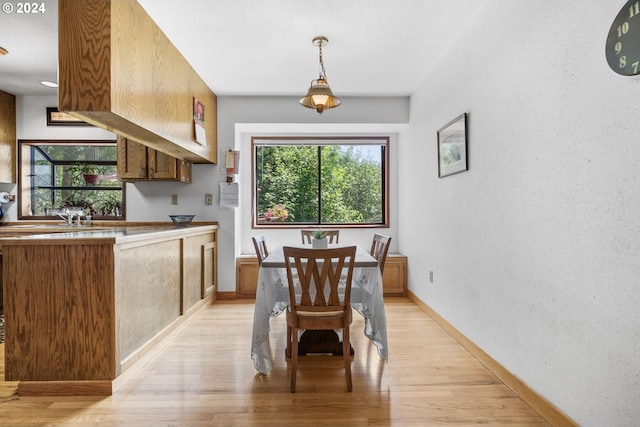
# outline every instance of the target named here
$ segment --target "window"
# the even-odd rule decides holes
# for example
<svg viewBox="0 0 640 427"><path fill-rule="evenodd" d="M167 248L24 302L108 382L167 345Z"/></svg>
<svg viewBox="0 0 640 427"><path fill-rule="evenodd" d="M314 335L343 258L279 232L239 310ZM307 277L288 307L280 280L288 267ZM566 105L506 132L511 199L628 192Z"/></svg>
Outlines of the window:
<svg viewBox="0 0 640 427"><path fill-rule="evenodd" d="M296 138L252 137L254 195L253 204L254 227L326 225L331 226L369 226L373 227L388 226L387 186L388 143L389 137L347 138L331 137L307 139Z"/></svg>
<svg viewBox="0 0 640 427"><path fill-rule="evenodd" d="M48 141L20 140L19 145L19 176L19 219L55 219L59 217L55 214L64 212L65 208L77 208L97 219L121 220L125 218L124 209L124 187L117 175L117 147L115 141Z"/></svg>

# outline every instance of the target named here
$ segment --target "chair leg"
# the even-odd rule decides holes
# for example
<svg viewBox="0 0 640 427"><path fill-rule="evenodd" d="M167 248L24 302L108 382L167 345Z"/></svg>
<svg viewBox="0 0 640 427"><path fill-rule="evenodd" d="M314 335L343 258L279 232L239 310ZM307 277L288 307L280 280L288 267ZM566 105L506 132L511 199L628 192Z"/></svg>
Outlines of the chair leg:
<svg viewBox="0 0 640 427"><path fill-rule="evenodd" d="M291 357L292 332L291 328L292 329L288 324L287 326L287 344L285 354L286 357L289 358Z"/></svg>
<svg viewBox="0 0 640 427"><path fill-rule="evenodd" d="M298 339L297 341L298 332L297 328L292 328L292 337L291 341L292 345L291 354L291 383L290 385L292 393L295 393L296 389L297 365L298 359Z"/></svg>
<svg viewBox="0 0 640 427"><path fill-rule="evenodd" d="M350 348L350 344L349 327L345 327L343 330L343 354L345 365L345 375L346 379L347 389L350 393L352 390L351 361Z"/></svg>

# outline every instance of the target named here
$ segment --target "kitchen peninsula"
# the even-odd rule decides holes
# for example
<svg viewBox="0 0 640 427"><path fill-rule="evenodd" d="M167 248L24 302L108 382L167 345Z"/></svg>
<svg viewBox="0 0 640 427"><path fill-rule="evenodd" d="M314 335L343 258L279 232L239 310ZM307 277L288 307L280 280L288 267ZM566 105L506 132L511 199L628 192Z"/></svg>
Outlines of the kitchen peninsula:
<svg viewBox="0 0 640 427"><path fill-rule="evenodd" d="M5 381L19 381L18 394L76 394L99 395L111 394L119 386L118 377L201 305L215 298L217 270L217 224L180 227L165 225L105 228L89 231L84 228L66 232L0 238L3 255L5 338Z"/></svg>

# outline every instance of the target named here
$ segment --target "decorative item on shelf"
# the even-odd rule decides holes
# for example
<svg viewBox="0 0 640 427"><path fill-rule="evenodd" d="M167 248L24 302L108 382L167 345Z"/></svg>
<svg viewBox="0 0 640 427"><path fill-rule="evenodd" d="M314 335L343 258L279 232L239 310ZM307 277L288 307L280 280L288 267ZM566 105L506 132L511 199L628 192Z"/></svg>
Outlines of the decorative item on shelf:
<svg viewBox="0 0 640 427"><path fill-rule="evenodd" d="M106 172L106 167L93 164L84 164L75 164L65 169L65 172L70 172L75 182L79 185L83 185L82 182L88 186L95 186L100 180L100 176Z"/></svg>
<svg viewBox="0 0 640 427"><path fill-rule="evenodd" d="M268 209L264 216L267 221L275 222L276 221L284 222L289 216L288 212L285 205L281 204L277 204L272 207Z"/></svg>
<svg viewBox="0 0 640 427"><path fill-rule="evenodd" d="M319 229L314 232L312 242L312 248L317 249L326 249L328 246L327 238L325 237L323 229Z"/></svg>
<svg viewBox="0 0 640 427"><path fill-rule="evenodd" d="M327 80L322 54L322 47L328 43L328 39L323 36L319 36L312 39L313 44L319 47L319 61L320 69L319 78L315 80L312 80L311 85L305 97L304 97L299 101L302 106L314 109L321 115L324 110L337 107L341 104L340 100L334 96Z"/></svg>
<svg viewBox="0 0 640 427"><path fill-rule="evenodd" d="M191 223L195 215L169 215L173 223L177 226L185 226Z"/></svg>

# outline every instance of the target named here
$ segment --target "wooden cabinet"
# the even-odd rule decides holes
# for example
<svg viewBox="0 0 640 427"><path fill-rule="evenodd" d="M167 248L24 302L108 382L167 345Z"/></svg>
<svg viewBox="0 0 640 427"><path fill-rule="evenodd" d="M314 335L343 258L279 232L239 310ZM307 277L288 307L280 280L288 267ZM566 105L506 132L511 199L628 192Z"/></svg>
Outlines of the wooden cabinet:
<svg viewBox="0 0 640 427"><path fill-rule="evenodd" d="M236 294L238 298L255 298L257 285L259 267L256 255L248 255L246 256L239 256L236 260Z"/></svg>
<svg viewBox="0 0 640 427"><path fill-rule="evenodd" d="M384 296L405 296L407 293L407 272L408 258L400 254L388 254L386 261L383 276L383 290ZM259 266L255 255L243 255L236 258L236 296L239 298L255 298L256 292Z"/></svg>
<svg viewBox="0 0 640 427"><path fill-rule="evenodd" d="M58 0L58 108L90 123L118 134L126 135L173 157L204 164L215 164L217 160L217 97L137 1L99 0L92 1ZM204 124L206 132L206 145L195 141L193 115L194 97L204 105Z"/></svg>
<svg viewBox="0 0 640 427"><path fill-rule="evenodd" d="M406 296L407 292L407 284L408 280L407 273L408 259L406 256L399 254L388 254L383 273L384 296Z"/></svg>
<svg viewBox="0 0 640 427"><path fill-rule="evenodd" d="M14 95L0 91L0 182L9 183L16 183L16 146L17 142L16 131L16 100Z"/></svg>
<svg viewBox="0 0 640 427"><path fill-rule="evenodd" d="M5 377L6 381L20 381L17 394L110 394L119 383L116 379L172 330L179 322L187 318L208 300L203 297L202 289L215 287L217 225L149 230L145 227L116 230L77 232L30 239L2 238L5 306L4 312L6 320Z"/></svg>
<svg viewBox="0 0 640 427"><path fill-rule="evenodd" d="M158 180L169 180L191 183L192 161L178 159L123 137L119 136L117 141L118 147L118 172L119 178L123 181Z"/></svg>

